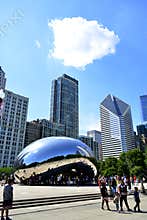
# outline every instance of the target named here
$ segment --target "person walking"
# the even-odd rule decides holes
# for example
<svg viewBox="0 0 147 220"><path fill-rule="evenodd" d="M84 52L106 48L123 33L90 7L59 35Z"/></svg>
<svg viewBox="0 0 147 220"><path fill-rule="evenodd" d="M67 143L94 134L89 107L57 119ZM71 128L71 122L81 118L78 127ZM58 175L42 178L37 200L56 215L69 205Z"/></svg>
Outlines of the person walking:
<svg viewBox="0 0 147 220"><path fill-rule="evenodd" d="M115 178L113 176L111 183L112 190L114 195L115 195L116 191L117 183Z"/></svg>
<svg viewBox="0 0 147 220"><path fill-rule="evenodd" d="M13 186L12 188L13 181L10 179L8 179L8 185L7 183L4 187L3 194L3 206L1 212L1 220L4 220L4 210L6 215L6 220L11 220L9 217L9 210L12 206L13 198Z"/></svg>
<svg viewBox="0 0 147 220"><path fill-rule="evenodd" d="M120 196L118 192L116 192L114 197L113 202L114 202L116 206L116 209L119 213L119 206Z"/></svg>
<svg viewBox="0 0 147 220"><path fill-rule="evenodd" d="M140 199L139 194L138 187L134 187L134 199L136 203L134 207L134 212L136 212L136 208L138 208L138 212L141 212L140 207Z"/></svg>
<svg viewBox="0 0 147 220"><path fill-rule="evenodd" d="M104 209L104 201L106 203L107 209L108 210L110 210L108 202L108 194L106 186L107 185L103 182L101 185L101 192L102 200L102 204L101 208Z"/></svg>
<svg viewBox="0 0 147 220"><path fill-rule="evenodd" d="M121 183L118 187L118 191L120 195L120 208L122 212L123 210L123 201L124 201L128 211L132 211L129 207L127 199L127 185L125 184L123 179L122 178Z"/></svg>

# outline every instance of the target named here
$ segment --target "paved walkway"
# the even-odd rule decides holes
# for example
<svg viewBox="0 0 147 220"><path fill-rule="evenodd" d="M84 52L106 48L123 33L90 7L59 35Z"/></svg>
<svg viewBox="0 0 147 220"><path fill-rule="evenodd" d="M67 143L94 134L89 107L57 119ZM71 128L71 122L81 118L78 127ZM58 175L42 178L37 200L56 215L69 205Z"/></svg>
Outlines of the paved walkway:
<svg viewBox="0 0 147 220"><path fill-rule="evenodd" d="M64 186L31 186L19 185L15 184L14 186L13 184L14 192L14 200L32 198L40 198L58 196L67 195L82 194L99 193L100 191L98 186L85 186L81 187L71 186L70 187ZM0 202L2 199L2 195L3 187L0 187ZM144 185L147 190L147 183L144 184Z"/></svg>
<svg viewBox="0 0 147 220"><path fill-rule="evenodd" d="M10 215L13 220L38 220L42 219L46 220L50 219L55 220L91 220L89 219L96 220L98 219L103 220L124 220L125 217L128 220L147 220L147 196L141 194L141 208L143 211L143 213L138 213L130 212L126 211L124 206L124 212L118 213L115 210L115 206L111 200L110 203L110 207L113 211L101 210L101 200L85 201L66 204L55 205L36 207L28 207L30 208L11 210ZM68 195L90 193L98 193L98 187L62 187L40 186L24 186L14 185L14 200L18 199L22 199L31 198L57 196L64 195ZM129 196L128 199L130 207L133 208L134 204L134 200L133 196ZM2 187L0 189L0 193L2 193ZM2 198L2 194L1 194L0 198Z"/></svg>
<svg viewBox="0 0 147 220"><path fill-rule="evenodd" d="M47 220L51 219L52 220L91 220L89 219L96 220L98 219L103 220L111 220L109 219L116 220L124 220L124 218L127 220L146 220L147 218L147 196L141 196L141 207L143 211L143 213L139 213L129 212L124 207L124 211L118 214L115 210L115 206L111 200L110 205L111 210L113 211L101 210L101 202L100 200L96 201L81 202L66 204L47 206L39 207L35 207L25 208L25 210L20 209L11 211L12 215L11 214L12 219L17 220L38 220L42 219ZM134 204L134 200L132 195L128 200L130 207L133 208Z"/></svg>

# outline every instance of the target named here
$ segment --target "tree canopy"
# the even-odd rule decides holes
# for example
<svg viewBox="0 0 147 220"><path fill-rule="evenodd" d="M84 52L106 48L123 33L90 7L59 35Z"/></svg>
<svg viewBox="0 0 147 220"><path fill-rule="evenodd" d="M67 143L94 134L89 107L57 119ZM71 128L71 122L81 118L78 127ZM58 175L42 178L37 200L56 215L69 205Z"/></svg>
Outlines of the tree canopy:
<svg viewBox="0 0 147 220"><path fill-rule="evenodd" d="M125 175L127 176L131 175L135 175L138 177L143 177L143 176L147 177L147 148L145 152L144 152L139 149L136 148L127 152L124 152L120 154L119 158L111 157L107 158L105 161L101 161L98 173L102 174L100 175L109 176L119 175L121 176Z"/></svg>

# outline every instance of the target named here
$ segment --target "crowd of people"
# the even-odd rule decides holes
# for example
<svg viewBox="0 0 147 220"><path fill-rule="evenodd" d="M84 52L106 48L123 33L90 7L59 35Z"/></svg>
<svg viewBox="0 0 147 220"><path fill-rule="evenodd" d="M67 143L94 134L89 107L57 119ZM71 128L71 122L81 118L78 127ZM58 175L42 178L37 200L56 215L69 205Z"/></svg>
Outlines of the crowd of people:
<svg viewBox="0 0 147 220"><path fill-rule="evenodd" d="M141 212L140 205L140 198L139 191L137 185L136 185L139 181L135 176L133 177L118 177L120 176L109 177L99 176L97 180L98 185L100 189L102 200L101 204L101 208L104 209L105 202L106 204L107 210L111 210L109 206L109 200L112 199L116 207L116 211L120 212L123 211L124 202L128 211L132 211L132 210L129 205L127 198L128 192L133 190L135 203L133 209L134 207L134 212L139 211L137 212ZM14 177L10 176L9 178L5 180L3 192L3 203L1 211L1 220L4 220L4 211L6 216L6 220L10 220L9 215L9 210L12 206L13 198L13 189L12 185L14 181ZM34 173L31 177L30 181L30 185L36 185L40 180L40 185L42 179L38 179L38 177ZM59 180L57 177L57 185L62 183L60 181L62 180L61 175ZM75 179L75 184L77 184L78 179Z"/></svg>
<svg viewBox="0 0 147 220"><path fill-rule="evenodd" d="M109 206L109 199L113 200L114 203L118 212L123 211L123 203L125 203L125 205L128 211L132 211L132 210L129 205L127 198L128 192L130 192L133 186L134 186L134 197L135 203L134 208L134 212L139 211L137 212L141 212L140 205L140 199L138 187L136 186L136 182L137 184L139 180L136 179L136 176L132 177L120 177L118 176L106 178L107 177L101 177L101 175L98 179L98 185L100 189L102 199L101 208L104 209L104 204L106 203L107 210L111 210Z"/></svg>
<svg viewBox="0 0 147 220"><path fill-rule="evenodd" d="M59 174L54 173L50 175L47 174L49 173L40 174L36 174L34 171L29 178L24 178L26 177L18 178L20 179L20 183L26 185L45 185L58 186L56 185L65 186L70 186L70 185L74 186L91 185L93 184L93 178L88 176L88 175L82 173L79 175L72 175L64 174L59 173Z"/></svg>

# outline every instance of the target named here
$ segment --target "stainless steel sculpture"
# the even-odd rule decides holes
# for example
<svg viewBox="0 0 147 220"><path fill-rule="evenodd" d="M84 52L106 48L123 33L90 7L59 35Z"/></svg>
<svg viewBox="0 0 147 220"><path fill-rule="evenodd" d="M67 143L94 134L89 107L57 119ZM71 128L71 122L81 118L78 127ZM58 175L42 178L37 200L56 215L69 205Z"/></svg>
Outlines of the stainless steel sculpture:
<svg viewBox="0 0 147 220"><path fill-rule="evenodd" d="M23 181L27 180L33 176L38 177L38 175L43 175L47 178L49 183L52 176L57 179L58 176L67 177L72 176L80 178L84 175L90 176L90 178L94 177L97 173L95 165L91 162L90 158L92 158L93 154L90 148L85 144L79 140L67 137L48 137L36 141L32 143L25 148L23 150L17 157L15 161L15 166L19 169L15 173L15 177L20 180Z"/></svg>

